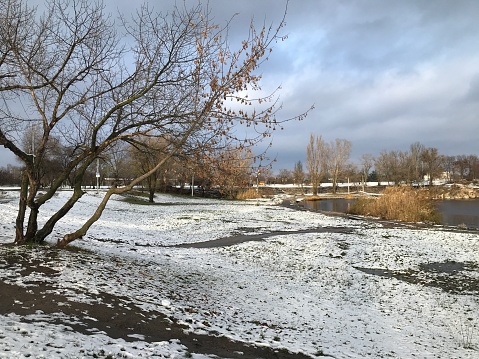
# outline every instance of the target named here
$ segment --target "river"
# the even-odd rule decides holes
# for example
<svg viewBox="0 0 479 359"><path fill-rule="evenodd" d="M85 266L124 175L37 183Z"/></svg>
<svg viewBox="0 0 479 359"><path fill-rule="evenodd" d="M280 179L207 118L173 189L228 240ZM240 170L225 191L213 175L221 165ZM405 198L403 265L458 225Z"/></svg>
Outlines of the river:
<svg viewBox="0 0 479 359"><path fill-rule="evenodd" d="M442 200L437 202L437 208L442 218L442 224L453 226L465 226L469 228L474 228L479 229L479 200ZM305 208L313 210L328 211L344 213L347 213L349 206L356 200L352 199L324 199L316 201L304 201Z"/></svg>

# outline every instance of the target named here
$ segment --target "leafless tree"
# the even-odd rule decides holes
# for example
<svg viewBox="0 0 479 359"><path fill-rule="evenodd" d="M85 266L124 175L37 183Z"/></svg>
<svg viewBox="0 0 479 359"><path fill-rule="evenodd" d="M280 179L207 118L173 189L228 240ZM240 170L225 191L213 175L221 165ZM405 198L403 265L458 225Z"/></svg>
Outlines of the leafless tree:
<svg viewBox="0 0 479 359"><path fill-rule="evenodd" d="M375 167L378 174L379 178L388 182L392 182L398 185L405 180L404 162L405 154L399 151L382 151L375 161Z"/></svg>
<svg viewBox="0 0 479 359"><path fill-rule="evenodd" d="M409 173L411 182L418 182L422 181L423 177L422 169L423 169L421 156L425 146L418 142L411 144L410 149Z"/></svg>
<svg viewBox="0 0 479 359"><path fill-rule="evenodd" d="M467 178L470 182L471 181L475 180L477 177L479 165L479 159L477 155L468 155L466 160L468 168L468 174Z"/></svg>
<svg viewBox="0 0 479 359"><path fill-rule="evenodd" d="M320 184L322 177L326 174L327 158L327 145L321 136L315 136L312 134L310 134L310 140L307 149L306 163L309 174L310 180L312 185L313 195L317 195Z"/></svg>
<svg viewBox="0 0 479 359"><path fill-rule="evenodd" d="M444 169L447 174L447 178L448 182L453 182L456 178L455 164L456 158L455 156L445 156L444 159Z"/></svg>
<svg viewBox="0 0 479 359"><path fill-rule="evenodd" d="M20 178L21 168L8 164L6 167L0 167L0 185L7 185L11 186L13 185L18 186L20 182Z"/></svg>
<svg viewBox="0 0 479 359"><path fill-rule="evenodd" d="M469 170L468 166L467 155L457 155L455 161L455 166L456 172L457 172L460 179L466 179L468 175Z"/></svg>
<svg viewBox="0 0 479 359"><path fill-rule="evenodd" d="M45 14L41 14L28 6L26 0L4 0L0 4L0 95L4 105L0 110L0 144L12 151L25 166L16 225L16 243L41 242L51 233L57 222L67 214L83 194L82 182L91 165L117 142L131 141L140 136L156 136L168 139L167 151L155 167L121 187L112 186L106 193L100 205L79 229L58 239L58 246L62 247L86 234L91 225L100 217L110 197L130 190L160 168L168 159L186 148L213 148L227 142L249 147L270 136L271 132L283 124L275 116L279 106L275 92L269 96L254 95L260 88L260 76L257 71L267 58L274 43L282 40L279 32L285 21L274 27L263 26L257 29L252 23L245 38L235 49L227 37L229 26L221 27L211 22L208 12L200 5L190 9L177 7L167 14L156 13L145 5L130 19L123 18L120 25L113 23L100 2L57 0L48 1ZM39 195L41 162L34 159L44 157L52 137L61 139L63 146L69 149L69 160L47 190ZM40 228L37 220L40 207L53 196L66 179L70 178L74 190L70 198ZM20 138L33 123L38 130L41 138L33 154L22 148ZM255 128L254 137L240 138L240 128Z"/></svg>
<svg viewBox="0 0 479 359"><path fill-rule="evenodd" d="M429 181L429 185L432 186L434 180L438 178L441 174L443 172L444 156L440 155L437 148L425 148L421 155L422 162L423 160L425 173L428 175Z"/></svg>
<svg viewBox="0 0 479 359"><path fill-rule="evenodd" d="M295 163L293 173L293 178L294 184L295 184L302 187L304 182L305 176L304 170L303 169L303 165L301 161L299 161Z"/></svg>
<svg viewBox="0 0 479 359"><path fill-rule="evenodd" d="M133 171L132 176L135 177L139 175L150 172L152 168L155 168L158 162L160 162L167 152L168 141L158 137L153 137L146 136L130 141L129 153L130 161L130 167ZM145 180L146 182L149 195L149 202L153 203L155 191L157 190L158 181L161 175L163 168L159 168L154 172Z"/></svg>
<svg viewBox="0 0 479 359"><path fill-rule="evenodd" d="M293 176L292 171L285 169L280 169L278 175L276 176L277 182L282 184L291 183L293 180Z"/></svg>
<svg viewBox="0 0 479 359"><path fill-rule="evenodd" d="M363 154L361 157L360 162L362 177L362 181L363 183L367 182L369 175L370 171L374 164L374 156L371 154Z"/></svg>
<svg viewBox="0 0 479 359"><path fill-rule="evenodd" d="M224 196L230 198L234 198L240 189L247 188L250 183L250 177L253 164L254 156L251 150L245 148L241 149L237 148L234 149L226 148L210 156L203 167L207 169L207 175L214 185L218 187Z"/></svg>
<svg viewBox="0 0 479 359"><path fill-rule="evenodd" d="M472 169L472 179L473 181L477 181L479 174L479 156L477 155L472 155L476 157L475 158Z"/></svg>
<svg viewBox="0 0 479 359"><path fill-rule="evenodd" d="M347 162L349 158L351 150L351 142L347 140L343 139L336 139L327 146L327 165L329 174L332 180L332 186L333 193L336 193L337 187L338 179L347 166Z"/></svg>

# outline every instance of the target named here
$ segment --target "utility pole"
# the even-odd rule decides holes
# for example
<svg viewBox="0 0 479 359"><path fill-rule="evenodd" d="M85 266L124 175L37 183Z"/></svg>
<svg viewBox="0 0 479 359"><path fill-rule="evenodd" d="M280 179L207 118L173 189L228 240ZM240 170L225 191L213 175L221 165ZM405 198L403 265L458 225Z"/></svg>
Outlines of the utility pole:
<svg viewBox="0 0 479 359"><path fill-rule="evenodd" d="M259 203L259 178L260 172L259 167L256 173L256 192L257 202L256 204L258 207Z"/></svg>
<svg viewBox="0 0 479 359"><path fill-rule="evenodd" d="M191 188L191 195L193 198L194 194L194 172L192 173Z"/></svg>

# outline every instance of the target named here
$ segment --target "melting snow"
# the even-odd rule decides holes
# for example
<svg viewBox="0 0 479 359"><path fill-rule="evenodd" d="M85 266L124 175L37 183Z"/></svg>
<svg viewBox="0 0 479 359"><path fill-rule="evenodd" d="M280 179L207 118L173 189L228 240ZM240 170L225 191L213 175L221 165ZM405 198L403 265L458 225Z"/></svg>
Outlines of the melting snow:
<svg viewBox="0 0 479 359"><path fill-rule="evenodd" d="M378 223L326 216L318 213L295 210L276 205L271 201L238 202L160 195L155 198L157 205L129 204L116 196L109 204L103 216L75 246L89 250L97 260L82 264L75 252L63 251L55 258L46 259L38 255L42 267L54 270L57 276L46 276L37 270L25 275L17 266L2 266L0 275L3 282L28 287L40 281L56 283L55 291L79 302L95 302L95 293L104 292L129 299L128 305L164 313L187 325L192 332L213 334L261 345L314 355L322 353L338 358L388 357L393 358L478 358L479 299L477 291L450 293L428 283L420 268L424 263L447 262L469 263L474 269L465 274L474 279L479 278L479 235L475 233L445 231L439 228L425 229L387 228ZM141 335L133 334L130 341L110 338L105 333L92 331L90 336L73 331L74 319L40 312L25 317L13 313L0 317L0 357L11 358L33 357L37 358L106 356L131 358L155 356L201 358L205 356L190 353L177 341L148 343ZM53 243L64 234L77 228L93 211L101 196L89 192L58 226L48 240ZM0 243L12 243L18 192L5 192L0 203ZM174 245L202 242L230 236L291 231L260 241L251 241L220 248L181 248ZM386 270L404 274L419 273L416 282L401 280L397 277L372 275L360 268ZM42 220L46 220L65 200L68 193L60 192L41 209ZM348 229L343 232L294 232L319 227L339 227Z"/></svg>

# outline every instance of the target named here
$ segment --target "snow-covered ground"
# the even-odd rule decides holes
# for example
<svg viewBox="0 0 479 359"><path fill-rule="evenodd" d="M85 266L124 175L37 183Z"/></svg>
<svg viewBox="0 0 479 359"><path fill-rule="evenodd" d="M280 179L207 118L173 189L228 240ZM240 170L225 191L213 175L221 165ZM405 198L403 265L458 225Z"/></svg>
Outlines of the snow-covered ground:
<svg viewBox="0 0 479 359"><path fill-rule="evenodd" d="M429 284L439 273L426 273L424 263L465 263L464 270L449 275L452 282L459 278L479 280L479 234L447 231L439 229L413 229L385 227L379 223L335 217L278 206L272 201L237 202L160 195L155 198L158 205L130 204L116 196L109 204L102 217L83 239L73 243L102 259L86 263L76 259L76 252L62 251L58 258L45 260L38 251L39 259L59 272L59 276L49 277L35 271L25 276L16 266L2 266L0 276L3 282L32 287L39 282L51 281L63 294L75 296L77 301L89 301L100 291L127 298L144 311L160 311L188 325L193 332L226 336L237 340L304 353L313 357L322 353L338 358L479 358L479 293L474 290L451 293ZM131 342L110 338L104 333L80 334L69 329L70 317L59 324L58 318L62 319L60 306L58 315L46 315L40 311L25 317L14 313L0 317L0 358L69 358L90 357L92 353L131 358L157 356L204 358L188 351L177 341L149 343L141 339ZM62 235L79 227L102 198L93 192L84 196L68 216L61 221L49 239L52 244ZM0 243L12 243L18 192L3 192L0 200ZM201 242L237 235L253 235L288 230L260 241L251 241L220 248L186 248L173 245ZM45 205L40 214L45 219L64 202L68 193L61 192ZM343 231L314 231L321 227L343 227ZM384 270L398 275L372 275L373 270ZM416 281L400 280L400 275L415 275ZM9 253L25 249L8 248Z"/></svg>

